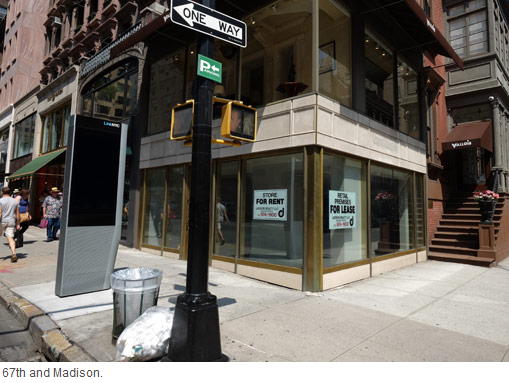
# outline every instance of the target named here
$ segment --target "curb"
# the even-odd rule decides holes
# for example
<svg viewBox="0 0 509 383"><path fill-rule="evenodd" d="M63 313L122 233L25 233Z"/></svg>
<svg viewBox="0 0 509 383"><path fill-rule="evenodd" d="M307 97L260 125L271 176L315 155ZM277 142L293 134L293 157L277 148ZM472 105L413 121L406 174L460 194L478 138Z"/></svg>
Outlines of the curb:
<svg viewBox="0 0 509 383"><path fill-rule="evenodd" d="M98 361L94 358L78 345L72 343L54 321L46 314L33 304L14 293L4 284L0 281L0 303L8 309L24 326L29 332L40 350L48 360L55 362L96 362Z"/></svg>

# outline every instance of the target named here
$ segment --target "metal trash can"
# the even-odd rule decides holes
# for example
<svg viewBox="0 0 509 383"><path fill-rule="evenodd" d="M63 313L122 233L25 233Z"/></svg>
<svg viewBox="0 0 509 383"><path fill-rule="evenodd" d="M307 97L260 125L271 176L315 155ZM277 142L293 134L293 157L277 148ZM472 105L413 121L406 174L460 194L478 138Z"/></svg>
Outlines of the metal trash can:
<svg viewBox="0 0 509 383"><path fill-rule="evenodd" d="M110 279L113 292L113 326L112 335L114 339L118 338L124 329L131 323L144 313L144 311L153 306L157 305L159 290L162 277L162 271L157 269L145 268L127 268L112 273Z"/></svg>

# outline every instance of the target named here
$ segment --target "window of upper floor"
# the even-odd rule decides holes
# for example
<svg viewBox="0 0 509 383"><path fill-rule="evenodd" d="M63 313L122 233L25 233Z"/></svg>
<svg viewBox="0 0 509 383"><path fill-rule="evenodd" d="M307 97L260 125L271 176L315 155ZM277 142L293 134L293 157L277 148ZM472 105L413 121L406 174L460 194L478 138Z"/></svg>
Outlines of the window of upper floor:
<svg viewBox="0 0 509 383"><path fill-rule="evenodd" d="M469 1L464 1L458 4L454 4L447 9L449 37L449 41L459 57L466 58L475 56L489 52L488 34L487 7L486 0L471 0Z"/></svg>
<svg viewBox="0 0 509 383"><path fill-rule="evenodd" d="M33 152L34 130L35 130L36 112L21 121L15 124L14 133L15 138L14 141L13 153L12 157L13 159L27 155Z"/></svg>
<svg viewBox="0 0 509 383"><path fill-rule="evenodd" d="M240 48L217 39L214 46L214 59L222 63L222 83L215 83L214 96L230 99L239 99L247 105L258 107L308 93L319 93L390 127L419 140L424 140L421 125L421 109L419 105L419 68L417 62L422 59L422 51L396 53L399 47L388 44L389 34L385 35L383 30L366 28L365 36L360 38L352 34L352 19L357 16L342 2L335 0L317 0L316 15L312 2L305 0L279 0L242 18L247 25L247 48ZM171 107L193 97L193 82L196 77L196 46L190 37L188 44L175 44L170 48L167 43L154 43L149 50L148 62L150 66L148 117L146 134L150 135L168 131L171 124ZM365 46L360 49L356 46L358 52L354 62L353 46L356 42Z"/></svg>

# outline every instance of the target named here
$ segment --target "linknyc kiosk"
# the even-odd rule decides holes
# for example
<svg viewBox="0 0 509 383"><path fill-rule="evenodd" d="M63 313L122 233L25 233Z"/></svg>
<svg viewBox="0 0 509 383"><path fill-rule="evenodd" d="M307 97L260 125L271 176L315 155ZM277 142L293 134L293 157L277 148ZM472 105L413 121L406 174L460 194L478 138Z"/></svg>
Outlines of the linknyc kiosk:
<svg viewBox="0 0 509 383"><path fill-rule="evenodd" d="M114 122L76 115L71 117L67 146L63 201L55 294L60 297L103 290L110 288L110 276L113 270L121 234L121 213L122 207L127 134L128 127L126 123Z"/></svg>

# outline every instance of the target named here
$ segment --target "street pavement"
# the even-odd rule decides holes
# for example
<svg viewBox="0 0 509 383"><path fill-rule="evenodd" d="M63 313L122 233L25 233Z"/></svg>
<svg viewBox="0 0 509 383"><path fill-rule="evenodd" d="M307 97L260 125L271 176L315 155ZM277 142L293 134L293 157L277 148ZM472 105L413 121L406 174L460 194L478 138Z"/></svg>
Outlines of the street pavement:
<svg viewBox="0 0 509 383"><path fill-rule="evenodd" d="M222 350L233 362L286 361L509 361L509 258L494 268L428 261L321 293L305 293L254 280L213 268L209 272L209 291L218 297L222 344ZM63 298L57 297L54 292L58 246L57 242L44 243L45 231L33 226L25 234L25 246L18 252L19 262L10 264L8 247L0 248L0 282L13 293L32 303L53 320L71 344L79 346L92 360L107 362L115 360L115 347L111 337L113 321L111 290ZM161 269L163 273L158 305L173 308L177 298L185 289L186 263L120 246L115 267L151 267ZM84 360L79 353L69 353L77 356L74 361Z"/></svg>
<svg viewBox="0 0 509 383"><path fill-rule="evenodd" d="M12 314L4 306L0 305L0 362L18 362L31 361L40 362L45 361L43 356L38 352L38 348L27 328Z"/></svg>

